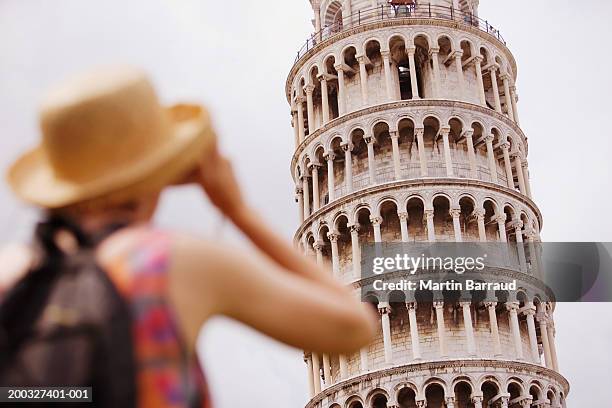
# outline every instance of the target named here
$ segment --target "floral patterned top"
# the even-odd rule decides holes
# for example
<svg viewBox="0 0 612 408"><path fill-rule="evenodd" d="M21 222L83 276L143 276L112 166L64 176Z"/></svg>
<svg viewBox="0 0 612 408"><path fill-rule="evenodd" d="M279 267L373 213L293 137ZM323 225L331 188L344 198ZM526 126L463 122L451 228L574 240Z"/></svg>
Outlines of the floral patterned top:
<svg viewBox="0 0 612 408"><path fill-rule="evenodd" d="M122 296L126 299L132 310L134 349L137 367L138 406L145 408L188 407L211 408L211 403L203 372L195 358L189 359L177 326L177 322L167 299L168 279L167 275L171 254L171 242L168 234L157 230L143 230L137 237L138 242L131 250L116 257L106 267L106 271Z"/></svg>

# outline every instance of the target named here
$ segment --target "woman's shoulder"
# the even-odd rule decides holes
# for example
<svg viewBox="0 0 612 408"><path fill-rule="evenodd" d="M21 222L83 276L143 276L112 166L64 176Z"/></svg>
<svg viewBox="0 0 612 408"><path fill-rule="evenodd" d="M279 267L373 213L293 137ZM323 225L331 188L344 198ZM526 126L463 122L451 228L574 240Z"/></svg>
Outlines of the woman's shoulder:
<svg viewBox="0 0 612 408"><path fill-rule="evenodd" d="M99 263L107 272L111 278L121 291L127 291L134 279L139 278L155 277L161 280L168 270L171 259L173 236L172 232L150 226L138 226L125 228L113 234L103 241L98 248L96 255Z"/></svg>

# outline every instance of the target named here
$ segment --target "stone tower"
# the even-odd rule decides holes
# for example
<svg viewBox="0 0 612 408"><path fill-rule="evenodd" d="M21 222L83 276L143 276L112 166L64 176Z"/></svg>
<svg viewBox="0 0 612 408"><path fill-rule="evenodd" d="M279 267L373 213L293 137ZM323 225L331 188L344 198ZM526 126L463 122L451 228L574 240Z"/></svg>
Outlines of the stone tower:
<svg viewBox="0 0 612 408"><path fill-rule="evenodd" d="M478 14L478 0L387 1L383 0L311 0L315 32L299 52L286 82L286 94L291 106L296 148L291 162L300 219L294 242L320 262L329 262L334 276L358 293L361 286L360 245L373 242L447 242L458 241L538 243L543 217L532 198L527 161L528 143L519 123L515 85L517 65L500 32ZM381 328L373 344L352 355L321 355L305 352L311 395L307 408L411 408L564 407L569 385L558 369L553 316L554 303L518 297L485 302L461 302L437 298L422 302L400 298L375 300ZM522 263L518 270L528 274L530 267Z"/></svg>

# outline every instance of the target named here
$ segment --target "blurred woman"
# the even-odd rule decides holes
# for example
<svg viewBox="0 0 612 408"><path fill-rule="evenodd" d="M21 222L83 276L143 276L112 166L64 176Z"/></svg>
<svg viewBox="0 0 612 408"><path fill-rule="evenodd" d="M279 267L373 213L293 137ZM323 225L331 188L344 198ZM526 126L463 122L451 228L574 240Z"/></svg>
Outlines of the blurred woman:
<svg viewBox="0 0 612 408"><path fill-rule="evenodd" d="M8 171L8 182L20 198L43 209L43 219L36 228L35 245L25 253L7 249L1 257L4 288L0 288L0 384L15 386L55 385L92 386L94 405L158 407L210 406L206 385L194 353L200 327L213 315L229 316L291 346L319 352L338 353L353 352L368 343L374 332L374 318L370 310L330 277L329 271L302 255L270 229L260 215L243 199L229 161L219 153L209 118L202 107L194 105L161 106L148 79L140 70L121 68L86 75L63 84L46 96L41 113L42 144L18 159ZM152 226L161 190L171 185L192 183L201 187L215 206L259 248L251 254L226 244Z"/></svg>

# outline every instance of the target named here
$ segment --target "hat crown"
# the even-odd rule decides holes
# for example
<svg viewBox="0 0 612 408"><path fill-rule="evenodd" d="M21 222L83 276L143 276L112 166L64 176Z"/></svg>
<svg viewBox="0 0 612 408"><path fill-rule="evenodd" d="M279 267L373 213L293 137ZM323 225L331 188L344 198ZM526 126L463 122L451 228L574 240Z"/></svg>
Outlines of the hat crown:
<svg viewBox="0 0 612 408"><path fill-rule="evenodd" d="M138 161L163 144L170 133L170 123L164 110L160 105L152 84L143 72L135 69L123 68L89 74L63 84L49 93L43 103L40 116L40 124L43 136L42 145L43 151L57 178L77 182L93 181L111 171L115 172Z"/></svg>

